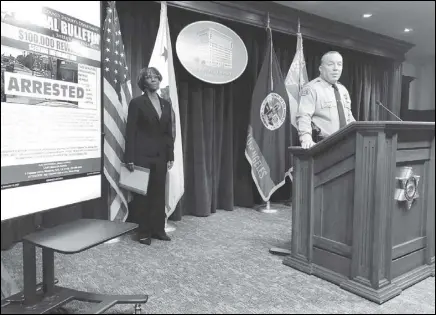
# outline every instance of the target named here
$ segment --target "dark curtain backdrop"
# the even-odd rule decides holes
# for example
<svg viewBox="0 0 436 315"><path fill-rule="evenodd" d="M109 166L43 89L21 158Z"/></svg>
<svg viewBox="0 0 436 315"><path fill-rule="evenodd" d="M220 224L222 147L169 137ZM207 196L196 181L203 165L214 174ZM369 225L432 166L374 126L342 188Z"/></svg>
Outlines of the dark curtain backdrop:
<svg viewBox="0 0 436 315"><path fill-rule="evenodd" d="M219 209L232 210L234 205L251 207L262 202L251 177L249 165L244 154L250 102L255 82L263 59L266 41L266 33L264 29L175 8L169 6L168 11L178 89L185 169L185 195L171 219L179 220L184 215L207 216ZM364 54L304 39L303 35L305 56L310 80L317 76L320 57L328 50L338 50L344 56L344 69L341 81L349 90L352 100L353 112L357 120L391 120L390 115L378 109L374 101L379 100L397 114L400 110L400 84L395 86L401 79L401 68L391 60ZM249 58L247 67L242 76L232 83L221 85L213 85L202 82L190 75L179 62L175 50L175 43L179 32L187 25L198 20L212 20L223 24L234 30L243 40L247 48ZM137 97L140 92L135 83L140 68L148 66L159 24L160 4L153 2L118 1L117 5L128 62L131 70L133 94ZM46 227L67 222L82 217L107 218L107 207L101 199L5 221L1 225L2 233L1 242L3 250L39 227ZM274 47L284 76L286 75L295 52L296 44L296 36L273 32ZM289 182L272 196L272 201L289 199L291 188ZM106 17L104 9L102 18Z"/></svg>
<svg viewBox="0 0 436 315"><path fill-rule="evenodd" d="M234 205L250 207L262 202L251 177L249 165L244 154L251 96L263 59L266 42L266 33L264 29L168 6L168 13L179 99L185 172L185 193L178 209L171 219L180 219L182 215L207 216L219 209L232 210ZM221 23L231 28L242 38L248 50L248 65L242 76L233 82L225 85L214 85L202 82L189 74L179 62L176 52L176 42L178 34L186 25L201 20L209 20ZM394 78L394 61L303 39L305 56L310 80L319 74L318 68L322 54L330 50L338 50L344 56L344 69L341 81L348 89L352 98L353 112L357 120L371 120L388 119L376 106L375 101L379 100L387 106L393 107L389 102L393 97L392 86ZM135 82L140 69L148 65L159 25L160 4L153 2L141 2L119 1L117 6L127 58L131 70L133 94L137 97L140 93ZM297 37L273 31L273 43L284 77L286 75L295 53ZM273 194L272 201L289 199L290 193L289 183Z"/></svg>

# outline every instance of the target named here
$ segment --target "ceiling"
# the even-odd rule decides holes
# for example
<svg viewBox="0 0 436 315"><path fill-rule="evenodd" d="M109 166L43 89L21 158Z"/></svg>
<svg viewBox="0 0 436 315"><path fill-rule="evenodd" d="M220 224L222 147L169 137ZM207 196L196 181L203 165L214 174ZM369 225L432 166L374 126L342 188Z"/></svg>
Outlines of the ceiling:
<svg viewBox="0 0 436 315"><path fill-rule="evenodd" d="M405 41L417 45L410 50L406 56L407 60L414 61L430 58L434 60L435 54L435 1L352 1L274 1L274 2L326 18L348 24L377 33ZM366 13L374 14L368 19L361 16ZM407 33L403 32L405 28L410 28L414 31Z"/></svg>

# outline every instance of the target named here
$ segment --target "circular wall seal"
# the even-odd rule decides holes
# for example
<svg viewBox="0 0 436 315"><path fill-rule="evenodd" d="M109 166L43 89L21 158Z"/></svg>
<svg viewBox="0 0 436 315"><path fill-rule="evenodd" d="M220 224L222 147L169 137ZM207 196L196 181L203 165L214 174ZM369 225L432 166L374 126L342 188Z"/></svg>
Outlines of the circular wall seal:
<svg viewBox="0 0 436 315"><path fill-rule="evenodd" d="M267 95L263 101L260 110L260 117L262 122L267 129L271 130L275 130L280 128L286 119L286 103L282 97L278 94L273 92Z"/></svg>
<svg viewBox="0 0 436 315"><path fill-rule="evenodd" d="M248 53L245 45L242 39L233 30L222 24L210 21L198 21L188 25L179 33L176 43L176 49L177 55L181 63L189 73L198 79L211 84L226 84L235 80L244 72L248 62Z"/></svg>

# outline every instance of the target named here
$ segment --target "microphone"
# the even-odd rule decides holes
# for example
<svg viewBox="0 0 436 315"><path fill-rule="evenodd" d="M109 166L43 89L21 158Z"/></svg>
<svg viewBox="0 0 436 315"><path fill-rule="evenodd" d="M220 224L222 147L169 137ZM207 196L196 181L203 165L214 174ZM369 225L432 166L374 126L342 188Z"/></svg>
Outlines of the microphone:
<svg viewBox="0 0 436 315"><path fill-rule="evenodd" d="M377 105L382 107L383 108L391 114L400 121L404 121L396 115L382 104L380 101L376 101L376 103Z"/></svg>

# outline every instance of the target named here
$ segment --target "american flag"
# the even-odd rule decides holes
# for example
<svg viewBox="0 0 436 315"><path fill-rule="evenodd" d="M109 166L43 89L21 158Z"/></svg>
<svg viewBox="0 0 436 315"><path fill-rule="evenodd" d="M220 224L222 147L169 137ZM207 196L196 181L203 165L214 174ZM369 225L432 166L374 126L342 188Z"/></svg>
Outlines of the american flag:
<svg viewBox="0 0 436 315"><path fill-rule="evenodd" d="M104 130L105 134L104 147L104 173L109 184L109 189L108 202L110 209L110 220L121 221L125 221L128 214L128 206L129 194L118 186L120 175L120 164L123 160L125 148L125 132L128 109L128 105L132 97L130 76L126 61L124 46L122 40L118 15L116 10L115 1L109 1L106 18L104 23L103 54L102 68L104 79Z"/></svg>

